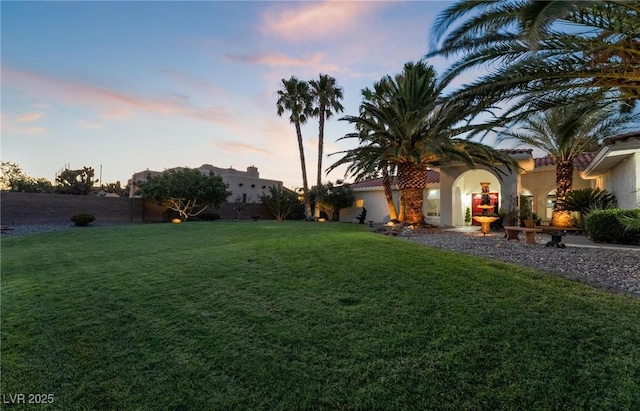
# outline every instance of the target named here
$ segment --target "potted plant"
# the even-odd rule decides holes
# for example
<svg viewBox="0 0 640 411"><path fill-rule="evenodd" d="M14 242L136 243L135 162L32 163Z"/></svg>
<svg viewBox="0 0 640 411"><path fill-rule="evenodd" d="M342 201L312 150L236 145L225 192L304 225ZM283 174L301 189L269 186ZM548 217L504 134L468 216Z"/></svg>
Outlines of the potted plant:
<svg viewBox="0 0 640 411"><path fill-rule="evenodd" d="M465 216L464 220L465 226L469 226L471 223L471 209L468 207L467 207L465 212Z"/></svg>
<svg viewBox="0 0 640 411"><path fill-rule="evenodd" d="M520 214L521 226L528 227L526 228L531 228L535 227L535 221L533 217L532 202L527 196L521 195L520 198Z"/></svg>

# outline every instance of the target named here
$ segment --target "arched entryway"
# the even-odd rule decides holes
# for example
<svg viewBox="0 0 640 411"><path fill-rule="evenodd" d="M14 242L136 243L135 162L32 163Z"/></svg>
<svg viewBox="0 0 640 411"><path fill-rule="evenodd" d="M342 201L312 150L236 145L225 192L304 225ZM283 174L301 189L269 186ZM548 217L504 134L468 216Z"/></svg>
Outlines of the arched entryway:
<svg viewBox="0 0 640 411"><path fill-rule="evenodd" d="M498 173L481 166L475 169L470 169L462 164L444 166L440 168L440 192L441 214L440 222L441 226L455 226L464 224L464 214L467 207L473 208L473 195L481 192L480 182L490 182L490 192L497 193L498 210L504 207L511 197L516 199L521 187L520 174L514 170L504 169L505 173L498 176ZM522 163L529 168L533 168L530 151Z"/></svg>
<svg viewBox="0 0 640 411"><path fill-rule="evenodd" d="M470 209L472 216L480 215L483 211L477 207L481 200L481 182L486 182L490 183L490 195L492 204L495 204L495 209L488 211L497 213L499 209L501 201L501 182L491 171L477 169L475 170L468 170L460 174L453 182L453 191L454 195L452 205L452 209L453 225L460 226L464 224L464 218L467 207ZM476 224L475 221L472 217L472 224Z"/></svg>

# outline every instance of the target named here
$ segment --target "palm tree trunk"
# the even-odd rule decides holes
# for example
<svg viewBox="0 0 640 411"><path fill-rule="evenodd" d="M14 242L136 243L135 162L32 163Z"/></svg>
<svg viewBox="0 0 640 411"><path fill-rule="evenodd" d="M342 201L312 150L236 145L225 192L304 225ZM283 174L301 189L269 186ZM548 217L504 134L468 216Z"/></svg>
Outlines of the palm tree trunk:
<svg viewBox="0 0 640 411"><path fill-rule="evenodd" d="M573 161L559 161L556 167L556 201L552 213L551 225L557 227L567 227L571 226L571 212L562 210L560 205L565 199L567 192L571 190L573 181Z"/></svg>
<svg viewBox="0 0 640 411"><path fill-rule="evenodd" d="M323 146L324 135L325 113L325 107L321 104L319 108L319 124L318 147L318 151L317 174L317 188L322 184L322 168Z"/></svg>
<svg viewBox="0 0 640 411"><path fill-rule="evenodd" d="M317 174L316 187L320 187L322 183L322 166L323 146L324 134L325 112L325 107L321 104L319 108L319 123L318 146ZM320 211L316 204L314 212L315 217L320 217Z"/></svg>
<svg viewBox="0 0 640 411"><path fill-rule="evenodd" d="M383 167L382 172L382 181L385 195L389 210L390 220L398 220L398 217L393 199L391 185L391 181L390 177L388 173L387 167Z"/></svg>
<svg viewBox="0 0 640 411"><path fill-rule="evenodd" d="M298 143L300 158L302 172L303 186L303 199L305 210L305 215L308 219L312 216L311 211L309 191L307 178L306 165L302 136L300 125L300 122L296 116L295 122L294 120L295 125Z"/></svg>
<svg viewBox="0 0 640 411"><path fill-rule="evenodd" d="M425 225L422 207L423 205L423 199L424 189L427 183L427 170L425 165L411 162L398 164L397 184L402 193L402 197L404 201L405 209L405 223L418 226L423 226Z"/></svg>
<svg viewBox="0 0 640 411"><path fill-rule="evenodd" d="M411 187L402 189L402 194L405 201L405 222L410 225L423 226L424 222L423 214L422 210L423 196L424 189Z"/></svg>

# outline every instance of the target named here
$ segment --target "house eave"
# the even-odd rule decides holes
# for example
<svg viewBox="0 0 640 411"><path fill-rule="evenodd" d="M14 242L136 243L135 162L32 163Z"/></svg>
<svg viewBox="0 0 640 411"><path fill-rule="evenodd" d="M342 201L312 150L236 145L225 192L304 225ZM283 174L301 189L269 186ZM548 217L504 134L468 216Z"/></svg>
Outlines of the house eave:
<svg viewBox="0 0 640 411"><path fill-rule="evenodd" d="M624 141L618 141L613 144L605 145L596 156L589 164L581 174L582 178L587 179L595 179L605 174L618 164L636 153L640 151L640 139L629 139Z"/></svg>

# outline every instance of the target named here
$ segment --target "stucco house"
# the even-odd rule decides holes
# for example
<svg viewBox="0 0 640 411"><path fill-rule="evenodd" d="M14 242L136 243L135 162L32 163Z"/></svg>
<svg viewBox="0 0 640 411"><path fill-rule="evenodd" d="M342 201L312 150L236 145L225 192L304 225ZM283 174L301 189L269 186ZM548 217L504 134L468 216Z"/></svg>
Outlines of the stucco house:
<svg viewBox="0 0 640 411"><path fill-rule="evenodd" d="M220 168L207 164L205 164L197 168L203 173L207 173L211 172L222 177L223 181L229 185L229 189L232 193L229 197L228 201L238 201L256 203L260 203L260 195L268 193L269 187L273 186L282 187L283 185L282 181L260 178L258 168L252 165L247 167L246 171L242 171L231 168ZM130 188L130 197L136 197L135 193L139 190L139 183L145 181L147 177L161 174L163 172L157 171L153 171L147 170L135 173L128 181ZM184 167L176 167L177 171Z"/></svg>
<svg viewBox="0 0 640 411"><path fill-rule="evenodd" d="M507 207L507 202L518 194L530 197L534 211L545 224L549 223L555 197L556 177L555 170L556 162L552 157L534 158L531 149L504 150L519 163L519 170L499 175L483 166L472 170L463 164L454 163L429 171L428 184L424 191L423 212L427 223L440 226L463 226L466 207L471 208L474 216L481 212L476 207L480 194L480 182L489 182L491 196L498 209ZM575 159L573 189L596 187L610 191L616 196L620 208L640 208L640 131L605 139L601 151L594 153L583 153ZM353 207L340 210L340 221L354 221L364 207L367 211L367 221L382 223L390 221L381 179L371 179L350 185L356 197ZM392 185L394 201L399 210L399 191L394 181Z"/></svg>
<svg viewBox="0 0 640 411"><path fill-rule="evenodd" d="M604 139L603 147L596 155L581 174L582 178L591 180L593 185L602 189L606 189L616 195L619 208L628 209L640 208L640 131L637 131Z"/></svg>

